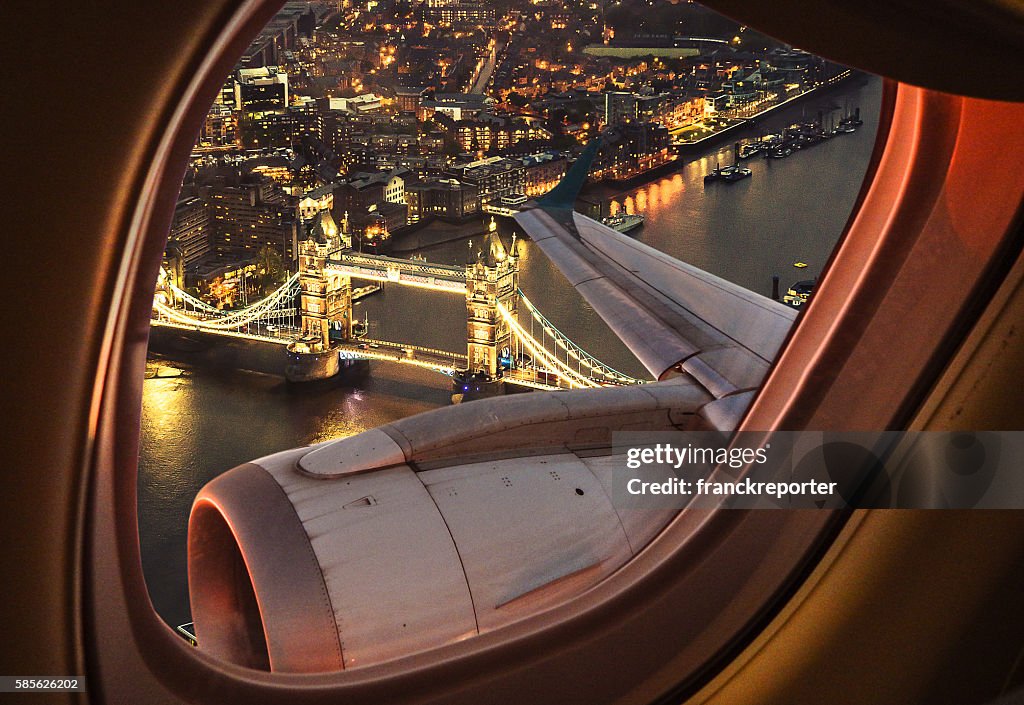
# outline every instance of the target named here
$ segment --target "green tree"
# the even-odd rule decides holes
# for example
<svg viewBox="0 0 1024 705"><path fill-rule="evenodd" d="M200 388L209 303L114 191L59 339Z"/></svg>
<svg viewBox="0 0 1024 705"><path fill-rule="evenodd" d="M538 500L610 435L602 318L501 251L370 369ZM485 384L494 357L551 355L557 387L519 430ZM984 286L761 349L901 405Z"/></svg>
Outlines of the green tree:
<svg viewBox="0 0 1024 705"><path fill-rule="evenodd" d="M514 91L513 91L508 94L507 101L514 106L521 108L525 108L529 103L528 99L524 96Z"/></svg>
<svg viewBox="0 0 1024 705"><path fill-rule="evenodd" d="M257 271L259 278L261 292L264 296L276 289L287 279L287 273L281 253L269 246L264 246L258 252L256 257Z"/></svg>

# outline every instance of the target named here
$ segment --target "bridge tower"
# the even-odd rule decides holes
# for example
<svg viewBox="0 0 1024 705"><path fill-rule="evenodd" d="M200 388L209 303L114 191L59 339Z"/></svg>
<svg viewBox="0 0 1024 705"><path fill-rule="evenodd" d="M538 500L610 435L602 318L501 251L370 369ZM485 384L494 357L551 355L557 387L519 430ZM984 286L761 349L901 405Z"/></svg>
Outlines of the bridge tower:
<svg viewBox="0 0 1024 705"><path fill-rule="evenodd" d="M326 266L328 251L332 245L330 241L324 242L308 239L299 245L299 281L301 293L300 307L302 322L302 340L307 342L313 352L329 349L333 328L335 338L347 340L352 336L352 298L350 277L327 271Z"/></svg>
<svg viewBox="0 0 1024 705"><path fill-rule="evenodd" d="M308 382L330 378L338 374L343 367L341 354L330 344L332 327L341 339L351 338L351 281L349 277L327 271L326 264L330 243L310 238L299 244L299 274L302 333L300 339L288 345L288 360L285 370L285 378L292 382ZM346 361L345 367L352 361Z"/></svg>
<svg viewBox="0 0 1024 705"><path fill-rule="evenodd" d="M482 372L493 378L498 376L504 365L501 359L512 360L514 344L511 329L499 310L499 304L511 313L514 320L517 316L517 297L519 269L519 259L515 251L507 251L497 232L493 219L484 240L483 247L475 248L470 242L471 254L466 274L468 367L469 373Z"/></svg>

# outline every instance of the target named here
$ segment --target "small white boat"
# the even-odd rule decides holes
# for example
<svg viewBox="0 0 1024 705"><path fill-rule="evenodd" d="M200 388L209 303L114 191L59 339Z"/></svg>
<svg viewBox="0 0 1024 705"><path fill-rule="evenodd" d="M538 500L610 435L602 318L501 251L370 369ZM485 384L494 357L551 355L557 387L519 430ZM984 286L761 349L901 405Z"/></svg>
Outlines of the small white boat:
<svg viewBox="0 0 1024 705"><path fill-rule="evenodd" d="M617 231L625 233L643 225L645 220L645 216L641 214L622 214L620 215L603 217L599 222Z"/></svg>

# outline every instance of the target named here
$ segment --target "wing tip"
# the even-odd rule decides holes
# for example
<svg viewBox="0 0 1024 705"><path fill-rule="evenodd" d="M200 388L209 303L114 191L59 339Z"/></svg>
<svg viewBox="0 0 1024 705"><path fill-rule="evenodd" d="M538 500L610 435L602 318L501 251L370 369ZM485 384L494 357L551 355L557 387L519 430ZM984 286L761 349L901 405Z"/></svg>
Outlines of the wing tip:
<svg viewBox="0 0 1024 705"><path fill-rule="evenodd" d="M562 179L551 191L537 199L537 205L543 208L551 208L572 210L581 190L589 175L590 169L601 142L600 138L596 137L589 142L580 156L573 164Z"/></svg>

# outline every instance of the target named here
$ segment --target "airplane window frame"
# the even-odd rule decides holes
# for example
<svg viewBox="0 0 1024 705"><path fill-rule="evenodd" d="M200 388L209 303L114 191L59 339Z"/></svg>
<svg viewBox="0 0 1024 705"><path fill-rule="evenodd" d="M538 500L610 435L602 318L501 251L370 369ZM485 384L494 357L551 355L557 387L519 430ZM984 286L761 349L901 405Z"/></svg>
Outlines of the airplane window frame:
<svg viewBox="0 0 1024 705"><path fill-rule="evenodd" d="M90 544L79 561L85 622L79 626L91 646L86 668L94 683L104 682L106 698L117 702L150 687L154 702L193 699L202 702L242 703L288 692L292 702L390 702L419 701L476 702L489 687L497 702L521 699L511 684L526 669L549 686L534 702L561 702L589 691L611 697L638 687L652 699L693 686L715 659L743 644L736 640L772 615L765 602L779 602L820 555L823 538L834 536L845 516L832 513L733 512L702 516L684 513L651 546L612 577L576 600L491 634L394 661L349 672L296 676L252 671L211 659L176 636L152 611L141 570L136 519L135 463L151 291L180 179L199 122L235 58L281 4L279 0L250 0L239 5L201 45L194 71L166 118L147 176L132 196L136 203L111 312L93 400L94 445L87 484L90 494L81 516ZM904 149L893 141L938 121L937 138L947 158L956 146L955 123L962 118L963 99L905 86L888 86L887 110L876 148L856 209L812 301L802 313L742 427L765 429L835 423L840 417L824 405L849 403L855 424L879 423L848 383L812 389L827 356L847 362L870 350L843 351L832 320L854 300L877 312L885 292L866 290L854 267L865 262L881 268L877 280L898 282L902 272L878 259L879 240L900 263L918 242L894 237L883 217L907 188L933 191L935 180L903 173L890 161L892 184L875 185L890 147ZM710 599L733 588L729 602L711 621L706 613L672 617L693 631L687 643L673 642L673 657L652 665L641 638L677 610L679 596ZM938 360L897 391L904 401L884 422L886 426L904 423L921 393L922 379L939 374ZM600 656L591 647L595 634L620 632L628 620L635 652ZM992 272L978 273L975 298L949 316L958 330L973 309L987 300L982 280ZM756 564L739 567L729 557L760 555ZM862 330L874 317L849 317L841 319ZM102 678L114 668L125 669L126 677ZM541 648L541 643L558 644L556 653ZM928 215L913 211L908 217L927 220Z"/></svg>

